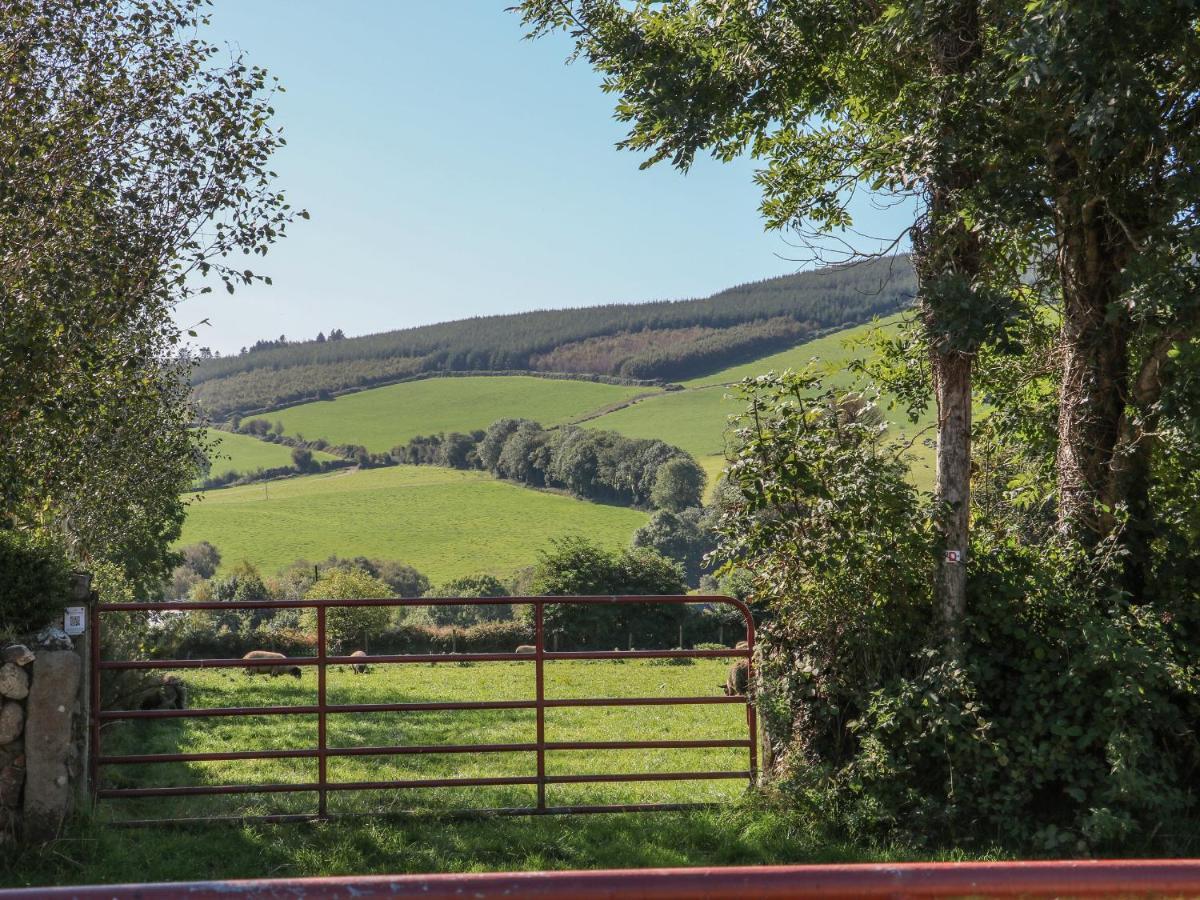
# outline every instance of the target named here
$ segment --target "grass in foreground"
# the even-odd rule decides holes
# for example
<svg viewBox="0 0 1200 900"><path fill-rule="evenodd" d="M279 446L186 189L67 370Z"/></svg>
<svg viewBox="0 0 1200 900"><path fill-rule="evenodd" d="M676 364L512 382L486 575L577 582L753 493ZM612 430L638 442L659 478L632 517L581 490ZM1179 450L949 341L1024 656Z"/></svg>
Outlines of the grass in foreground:
<svg viewBox="0 0 1200 900"><path fill-rule="evenodd" d="M579 533L606 547L623 547L648 517L643 511L598 504L500 482L484 474L431 467L401 467L332 473L207 492L189 508L180 544L206 540L218 547L226 566L246 559L269 573L299 558L321 560L332 554L397 559L416 567L436 583L479 572L507 573L530 563L551 538Z"/></svg>
<svg viewBox="0 0 1200 900"><path fill-rule="evenodd" d="M588 413L648 393L647 387L622 386L579 380L554 379L525 376L478 376L433 378L362 391L323 402L308 403L262 416L272 422L282 421L286 434L312 439L323 438L333 444L348 443L364 445L373 452L383 452L418 435L483 429L502 417L524 417L548 426L568 422Z"/></svg>
<svg viewBox="0 0 1200 900"><path fill-rule="evenodd" d="M335 666L327 674L327 698L334 704L534 699L534 664L513 662L375 665L364 677ZM104 754L189 753L315 748L315 715L124 721L107 727L101 737ZM528 708L432 712L331 714L327 723L328 746L336 748L535 742L536 713ZM657 740L746 739L745 711L740 704L551 708L544 715L548 742ZM729 662L703 658L688 665L665 665L652 661L554 661L546 663L546 698L719 696ZM331 783L442 778L531 777L537 772L534 752L506 752L333 757L327 766ZM104 787L301 784L318 780L315 759L284 759L141 764L104 767ZM671 749L547 751L546 766L549 775L748 770L745 748ZM536 806L536 788L530 784L463 788L333 791L329 796L330 812L367 813L416 809L503 808ZM192 708L304 705L316 703L316 672L309 668L300 679L246 676L241 670L190 670L185 673ZM746 779L548 785L548 805L704 802L732 801L745 792ZM104 818L121 819L315 812L317 798L310 792L253 795L111 800L103 805Z"/></svg>
<svg viewBox="0 0 1200 900"><path fill-rule="evenodd" d="M452 819L427 814L397 818L366 814L327 822L271 826L231 823L145 828L115 828L110 823L119 802L127 813L163 815L217 812L210 799L107 801L61 841L9 855L0 866L0 883L10 886L356 874L608 868L893 860L919 857L913 849L852 844L821 835L808 817L782 814L748 798L744 781L579 786L574 802L711 800L724 806L692 812ZM329 674L329 697L338 702L420 699L513 698L532 696L532 666L528 662L378 666L365 677L332 668ZM627 737L741 737L745 726L740 705L704 707L563 709L548 712L548 739L611 740ZM237 720L139 722L106 729L104 752L158 752L303 746L314 739L312 722L275 717L271 723ZM551 697L716 694L726 662L701 659L685 667L632 660L548 663L547 695ZM345 716L329 730L333 746L531 740L532 712L515 715L459 711L433 714ZM576 751L547 754L549 771L598 772L733 768L745 765L744 750L673 750L627 753ZM532 753L482 756L351 758L332 777L344 779L410 777L528 770ZM196 706L310 702L315 675L309 670L302 680L249 678L238 672L194 671L187 674ZM246 762L106 768L125 784L300 780L311 777L300 761L254 763L258 771L233 770ZM381 791L348 798L340 811L353 813L402 808ZM480 788L453 798L460 807L513 800L503 788Z"/></svg>
<svg viewBox="0 0 1200 900"><path fill-rule="evenodd" d="M419 873L863 862L967 858L954 850L932 854L903 846L877 846L825 838L802 817L737 805L727 810L450 820L434 818L380 819L340 819L325 823L266 826L226 824L146 829L119 829L83 820L62 840L9 855L0 865L0 885L10 886ZM991 858L992 854L974 854L970 858Z"/></svg>

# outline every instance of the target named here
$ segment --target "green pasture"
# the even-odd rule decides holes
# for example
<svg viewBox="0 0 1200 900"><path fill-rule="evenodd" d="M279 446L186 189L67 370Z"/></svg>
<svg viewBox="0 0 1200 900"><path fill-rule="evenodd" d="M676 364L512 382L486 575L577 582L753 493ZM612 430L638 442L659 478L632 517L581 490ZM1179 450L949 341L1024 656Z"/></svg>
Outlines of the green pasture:
<svg viewBox="0 0 1200 900"><path fill-rule="evenodd" d="M318 561L332 554L396 559L412 565L438 583L477 572L507 573L531 563L552 538L580 534L606 547L622 547L649 516L642 511L581 501L568 496L516 486L480 473L429 467L396 466L382 469L348 470L205 492L190 504L180 544L207 540L219 548L225 566L246 559L268 573L301 558Z"/></svg>
<svg viewBox="0 0 1200 900"><path fill-rule="evenodd" d="M160 827L112 828L113 821L136 816L246 815L281 810L312 811L313 794L108 800L81 816L58 842L15 849L0 857L0 886L22 886L272 877L792 863L994 858L992 851L873 843L828 833L814 811L771 804L741 780L548 786L549 802L715 801L712 809L682 812L458 819L436 815L450 807L529 804L533 787L331 792L330 809L351 814L328 822L273 825L234 822ZM383 703L409 700L528 699L535 694L531 662L377 666L361 677L331 666L327 692L333 702ZM104 728L103 751L114 754L313 747L316 727L311 717L273 717L125 722ZM328 745L335 747L533 741L533 712L504 711L331 715ZM546 711L546 737L553 741L579 740L740 738L746 733L743 707L732 704L705 706L582 708ZM713 659L675 666L631 660L547 662L547 697L716 695L728 662ZM377 756L330 760L329 776L334 781L531 773L533 753ZM115 765L102 770L108 786L307 782L315 776L311 761ZM550 773L613 773L745 768L747 750L548 751L547 768ZM315 671L307 668L301 680L244 675L241 671L187 671L193 707L311 703L315 695ZM416 809L416 814L385 818L378 813Z"/></svg>
<svg viewBox="0 0 1200 900"><path fill-rule="evenodd" d="M377 665L361 676L341 667L329 667L326 696L333 705L482 700L531 700L536 696L532 661ZM330 714L326 738L330 748L529 743L537 740L534 709L503 709L432 712ZM315 748L315 715L126 721L106 728L102 739L105 753L187 753ZM739 704L554 708L545 711L545 736L550 742L697 739L746 739L745 711ZM688 665L661 665L648 660L546 662L546 698L718 696L729 662L707 658ZM524 751L457 754L418 754L332 757L327 766L331 783L448 778L529 777L536 775L536 753ZM104 787L133 787L236 784L241 785L313 783L317 780L317 763L312 758L125 765L105 768ZM546 768L548 775L747 770L749 752L743 748L547 751ZM533 785L329 792L330 812L354 813L537 805ZM316 670L305 667L302 679L247 675L241 670L184 672L192 708L302 705L316 703ZM101 810L106 819L315 812L315 793L106 800ZM693 782L645 782L548 785L549 805L729 801L746 793L746 779Z"/></svg>
<svg viewBox="0 0 1200 900"><path fill-rule="evenodd" d="M873 328L894 331L901 317L893 316L879 322L844 330L766 357L684 382L685 390L651 396L585 423L587 427L610 429L636 438L657 438L680 447L694 455L712 479L722 470L728 435L729 419L744 410L744 403L736 395L736 384L744 378L791 369L799 372L806 369L827 376L827 385L849 389L862 382L848 367L852 360L866 357L872 352L866 341ZM888 396L880 399L892 423L891 436L913 442L910 451L914 482L924 490L933 486L933 449L926 439L932 436L932 411L915 425L909 423L900 409L887 409Z"/></svg>
<svg viewBox="0 0 1200 900"><path fill-rule="evenodd" d="M529 376L434 377L345 395L330 401L312 402L260 417L283 423L285 434L311 439L322 438L333 444L362 444L373 452L384 452L417 436L452 431L466 432L484 428L502 417L520 417L532 419L546 425L560 424L649 392L647 388L604 384L590 381L542 378Z"/></svg>
<svg viewBox="0 0 1200 900"><path fill-rule="evenodd" d="M207 429L205 439L218 442L209 454L211 466L209 476L217 477L233 472L244 474L258 470L292 465L292 447L264 441L252 436L213 429ZM315 450L312 457L319 461L329 461L335 459L333 455Z"/></svg>

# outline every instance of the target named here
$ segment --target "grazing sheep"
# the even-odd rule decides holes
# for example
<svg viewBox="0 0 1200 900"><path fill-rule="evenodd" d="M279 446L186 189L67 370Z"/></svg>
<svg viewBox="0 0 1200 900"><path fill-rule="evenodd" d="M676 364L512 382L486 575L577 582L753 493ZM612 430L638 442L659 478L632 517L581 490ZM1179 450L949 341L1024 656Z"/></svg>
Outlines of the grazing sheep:
<svg viewBox="0 0 1200 900"><path fill-rule="evenodd" d="M721 686L726 696L741 696L746 694L748 686L749 664L749 659L740 659L731 665L725 684Z"/></svg>
<svg viewBox="0 0 1200 900"><path fill-rule="evenodd" d="M524 644L517 646L514 652L520 654L532 654L536 653L536 646Z"/></svg>
<svg viewBox="0 0 1200 900"><path fill-rule="evenodd" d="M188 697L186 684L176 676L166 675L159 681L147 689L143 695L139 705L140 710L150 710L186 709Z"/></svg>
<svg viewBox="0 0 1200 900"><path fill-rule="evenodd" d="M351 669L354 674L366 674L368 671L368 665L364 662L362 663L351 663ZM353 658L361 658L365 659L367 655L365 651L361 650L356 650L349 655Z"/></svg>
<svg viewBox="0 0 1200 900"><path fill-rule="evenodd" d="M277 665L275 666L252 666L245 669L246 675L269 674L273 677L285 674L291 675L297 679L301 678L302 672L299 666L291 666ZM243 660L272 659L284 660L288 658L283 654L271 651L255 650L249 652L242 657Z"/></svg>

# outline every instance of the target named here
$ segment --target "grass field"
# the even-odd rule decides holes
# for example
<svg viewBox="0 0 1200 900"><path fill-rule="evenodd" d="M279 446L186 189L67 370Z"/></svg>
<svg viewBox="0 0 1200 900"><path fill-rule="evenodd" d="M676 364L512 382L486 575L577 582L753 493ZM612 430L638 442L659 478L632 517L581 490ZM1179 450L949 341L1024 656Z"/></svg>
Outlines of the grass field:
<svg viewBox="0 0 1200 900"><path fill-rule="evenodd" d="M248 435L215 430L207 430L206 438L220 441L210 455L211 467L209 475L215 478L231 472L243 474L262 469L292 465L292 447L270 443ZM330 454L314 450L313 456L315 460L328 461L337 458Z"/></svg>
<svg viewBox="0 0 1200 900"><path fill-rule="evenodd" d="M337 666L328 671L327 694L330 704L534 699L534 666L529 662L376 665L363 677ZM327 742L331 748L528 743L536 740L535 710L505 709L437 712L331 714ZM316 716L290 717L224 717L217 719L134 720L108 727L103 738L105 754L188 753L315 748ZM557 708L546 711L546 740L553 742L582 741L746 739L745 713L739 704ZM729 662L714 658L685 665L661 665L648 660L610 661L554 661L546 663L546 698L719 696ZM332 783L405 779L531 777L536 774L536 754L525 751L460 754L414 754L333 757L327 766ZM316 760L283 759L143 764L105 767L105 787L312 783L317 780ZM748 760L745 748L547 751L547 775L747 770ZM339 813L496 807L536 806L536 788L530 785L330 792L329 811ZM316 703L316 672L309 667L301 679L250 677L239 670L185 672L193 708L301 705ZM746 779L547 785L548 805L728 801L745 794ZM103 816L119 819L316 812L315 793L105 800Z"/></svg>
<svg viewBox="0 0 1200 900"><path fill-rule="evenodd" d="M696 457L710 477L710 487L724 465L729 417L743 411L744 403L737 398L734 386L744 378L790 369L800 371L810 367L814 373L825 374L828 386L851 389L859 379L847 369L850 361L871 354L871 349L863 343L874 327L894 331L900 317L894 316L873 325L864 325L842 331L757 360L684 382L685 390L652 396L587 422L586 427L609 429L637 438L658 438L681 447ZM917 438L911 450L914 480L921 489L932 486L932 448ZM902 410L888 412L893 424L893 435L912 440L932 423L932 413L915 426L902 419Z"/></svg>
<svg viewBox="0 0 1200 900"><path fill-rule="evenodd" d="M339 397L331 401L309 403L265 415L265 419L282 422L286 434L311 439L322 438L334 444L347 443L360 444L375 452L383 452L418 435L480 429L503 417L525 417L547 425L560 424L648 392L647 388L604 384L588 381L515 376L433 378L372 389Z"/></svg>
<svg viewBox="0 0 1200 900"><path fill-rule="evenodd" d="M549 802L716 800L722 804L710 810L603 815L450 819L423 814L405 818L348 817L321 824L258 825L234 823L127 829L111 827L112 820L137 815L194 815L204 812L256 813L274 809L312 810L312 795L260 795L247 806L235 797L107 800L53 843L17 849L0 857L0 886L391 873L571 869L964 858L959 851L853 842L825 834L812 814L783 812L756 799L743 780L602 785L548 786ZM507 699L533 696L532 664L525 662L377 666L365 677L330 668L328 693L333 702L393 702L411 699ZM101 741L106 753L193 752L312 746L316 731L310 719L273 716L271 721L233 718L124 723L106 728ZM740 739L746 730L740 705L580 708L547 711L547 739L556 741L716 737ZM333 715L329 729L330 747L402 745L533 740L532 711ZM715 694L727 662L705 659L683 667L633 660L547 662L547 697ZM336 780L530 773L532 753L359 757L330 760L330 777ZM106 784L119 785L301 782L314 775L307 761L239 762L106 766ZM603 773L745 768L746 750L683 750L650 751L549 751L546 764L550 773ZM187 671L194 706L297 704L313 700L315 675L308 669L301 681L248 677L237 671ZM425 807L528 803L533 788L491 787L463 791L408 790L330 794L338 810L351 813Z"/></svg>
<svg viewBox="0 0 1200 900"><path fill-rule="evenodd" d="M536 561L536 551L547 546L552 537L582 534L605 547L623 547L648 516L642 511L593 503L501 482L481 473L430 467L401 466L360 471L350 470L206 492L190 505L180 544L208 540L220 549L224 566L246 559L269 573L299 558L321 560L333 553L350 557L358 555L399 560L415 567L436 583L481 571L503 575Z"/></svg>

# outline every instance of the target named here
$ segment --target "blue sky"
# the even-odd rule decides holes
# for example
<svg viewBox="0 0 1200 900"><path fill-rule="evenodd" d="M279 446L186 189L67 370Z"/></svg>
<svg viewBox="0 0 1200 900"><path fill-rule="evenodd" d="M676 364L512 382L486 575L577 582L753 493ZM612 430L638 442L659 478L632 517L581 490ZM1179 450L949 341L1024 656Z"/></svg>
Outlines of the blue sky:
<svg viewBox="0 0 1200 900"><path fill-rule="evenodd" d="M258 266L275 284L208 296L183 304L177 318L185 326L208 318L197 343L227 353L262 337L307 338L339 326L348 336L471 316L540 308L701 296L732 284L795 271L800 264L780 257L801 255L781 235L764 232L751 161L723 164L703 159L686 176L664 165L639 172L637 155L613 149L625 130L612 119L613 99L600 92L596 75L583 64L563 65L571 46L562 36L524 42L518 18L504 9L509 0L215 0L211 39L235 44L279 77L287 89L274 105L289 142L275 162L289 200L311 212ZM896 225L870 213L862 226L876 231Z"/></svg>

